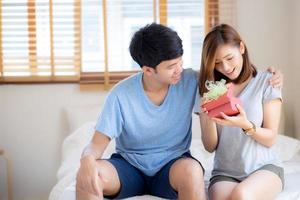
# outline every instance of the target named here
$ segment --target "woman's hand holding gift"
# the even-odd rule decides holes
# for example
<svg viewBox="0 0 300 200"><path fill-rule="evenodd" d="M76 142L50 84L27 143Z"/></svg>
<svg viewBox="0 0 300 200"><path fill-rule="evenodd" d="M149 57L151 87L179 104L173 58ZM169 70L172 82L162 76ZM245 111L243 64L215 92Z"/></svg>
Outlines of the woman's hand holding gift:
<svg viewBox="0 0 300 200"><path fill-rule="evenodd" d="M251 128L251 124L248 119L246 113L242 107L238 104L236 104L237 109L239 110L239 114L235 116L228 116L222 112L221 111L221 115L223 119L219 118L212 118L213 121L221 125L226 126L235 126L239 127L243 129L248 129L250 125Z"/></svg>

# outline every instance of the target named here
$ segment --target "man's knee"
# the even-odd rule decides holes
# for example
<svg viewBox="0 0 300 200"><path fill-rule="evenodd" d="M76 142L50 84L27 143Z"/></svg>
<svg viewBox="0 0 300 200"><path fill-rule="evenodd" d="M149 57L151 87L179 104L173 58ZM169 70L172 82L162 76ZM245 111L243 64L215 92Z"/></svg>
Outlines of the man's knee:
<svg viewBox="0 0 300 200"><path fill-rule="evenodd" d="M178 163L175 162L174 164L178 165L178 171L185 176L181 178L188 177L185 179L190 179L191 177L199 179L200 177L200 180L203 176L203 170L200 164L200 163L195 160L191 158L186 158L178 160Z"/></svg>
<svg viewBox="0 0 300 200"><path fill-rule="evenodd" d="M180 185L192 185L198 187L198 186L203 184L204 180L203 176L204 176L202 167L199 162L191 158L183 158L185 159L180 159L173 164L170 171L170 177L171 185L175 187L176 190Z"/></svg>
<svg viewBox="0 0 300 200"><path fill-rule="evenodd" d="M108 161L106 160L98 160L97 163L97 168L99 172L99 177L103 187L103 193L106 195L112 195L116 194L119 190L121 185L120 182L116 168Z"/></svg>
<svg viewBox="0 0 300 200"><path fill-rule="evenodd" d="M97 162L96 163L99 175L99 177L102 181L103 182L108 182L113 180L114 179L118 178L117 176L117 172L115 168L109 161L105 160L97 160Z"/></svg>
<svg viewBox="0 0 300 200"><path fill-rule="evenodd" d="M116 168L108 161L104 160L97 160L96 165L98 172L98 174L97 178L101 187L102 188L99 188L104 195L113 195L117 193L120 189L120 182ZM85 191L84 187L80 185L77 182L76 187L76 199L80 200L81 199L88 199L92 200L95 199L99 199L99 197L95 196L92 192L88 191Z"/></svg>

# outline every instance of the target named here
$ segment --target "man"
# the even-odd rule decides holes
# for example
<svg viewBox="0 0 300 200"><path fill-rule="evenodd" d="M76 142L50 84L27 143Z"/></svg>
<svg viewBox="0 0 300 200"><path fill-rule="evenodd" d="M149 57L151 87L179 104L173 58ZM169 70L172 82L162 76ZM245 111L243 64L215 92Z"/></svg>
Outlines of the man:
<svg viewBox="0 0 300 200"><path fill-rule="evenodd" d="M190 155L189 149L191 142L191 128L193 107L199 104L196 100L197 95L197 73L190 69L182 69L182 57L183 53L182 42L176 32L164 26L153 23L142 28L136 32L131 41L130 48L131 57L141 66L142 71L118 83L110 92L107 98L101 114L95 127L96 131L91 142L85 149L82 155L80 168L78 172L76 189L77 199L103 199L103 197L111 199L120 199L138 195L148 194L169 199L206 199L204 185L204 170L200 162ZM102 160L101 156L112 138L116 138L116 153L107 160ZM274 76L275 85L281 82L280 76Z"/></svg>

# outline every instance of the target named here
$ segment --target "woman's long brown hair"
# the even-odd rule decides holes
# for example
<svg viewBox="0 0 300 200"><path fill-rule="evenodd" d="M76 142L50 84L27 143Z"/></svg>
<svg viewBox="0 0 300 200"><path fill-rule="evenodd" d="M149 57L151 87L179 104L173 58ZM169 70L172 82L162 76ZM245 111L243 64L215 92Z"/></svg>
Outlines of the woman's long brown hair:
<svg viewBox="0 0 300 200"><path fill-rule="evenodd" d="M205 81L208 80L213 81L217 81L223 79L227 80L225 82L241 83L247 80L251 76L255 77L257 73L256 68L251 64L248 53L246 45L244 43L245 49L243 56L242 54L243 60L243 64L241 72L238 78L234 80L229 79L215 69L215 59L217 48L222 45L231 44L229 45L235 46L239 48L242 41L240 36L235 29L230 26L226 24L222 24L213 28L206 36L204 40L202 52L201 64L199 80L199 92L201 97L207 90L205 86Z"/></svg>

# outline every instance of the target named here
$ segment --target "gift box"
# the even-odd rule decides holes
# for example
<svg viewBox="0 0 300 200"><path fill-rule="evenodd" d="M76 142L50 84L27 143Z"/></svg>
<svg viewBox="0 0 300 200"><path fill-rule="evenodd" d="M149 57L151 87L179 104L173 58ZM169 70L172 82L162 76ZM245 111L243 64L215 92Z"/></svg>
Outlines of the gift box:
<svg viewBox="0 0 300 200"><path fill-rule="evenodd" d="M234 85L230 84L227 87L227 91L222 95L214 99L210 100L202 105L202 108L204 108L208 111L208 115L211 117L223 118L222 117L220 113L221 112L229 116L233 116L238 114L239 112L237 108L236 109L236 104L242 105L242 102L237 98L233 96L233 89Z"/></svg>

